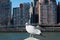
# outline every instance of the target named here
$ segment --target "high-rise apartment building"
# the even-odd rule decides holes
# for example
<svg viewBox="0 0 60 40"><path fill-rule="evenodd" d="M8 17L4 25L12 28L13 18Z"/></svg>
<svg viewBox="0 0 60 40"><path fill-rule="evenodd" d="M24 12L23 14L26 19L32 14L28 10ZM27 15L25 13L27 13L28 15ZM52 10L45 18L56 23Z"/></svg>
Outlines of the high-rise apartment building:
<svg viewBox="0 0 60 40"><path fill-rule="evenodd" d="M60 2L58 2L57 11L57 23L60 23Z"/></svg>
<svg viewBox="0 0 60 40"><path fill-rule="evenodd" d="M10 23L11 11L11 4L10 0L0 0L0 25L8 25Z"/></svg>
<svg viewBox="0 0 60 40"><path fill-rule="evenodd" d="M30 15L30 19L31 17L31 16L33 13L33 2L31 2L30 5L30 10L29 8Z"/></svg>
<svg viewBox="0 0 60 40"><path fill-rule="evenodd" d="M48 13L49 11L48 16L49 24L57 24L57 5L52 2L53 1L50 1L48 9L49 10Z"/></svg>
<svg viewBox="0 0 60 40"><path fill-rule="evenodd" d="M41 5L41 24L56 24L57 22L57 13L56 15L57 11L56 8L57 8L56 4L55 4L51 1L49 1L48 4Z"/></svg>
<svg viewBox="0 0 60 40"><path fill-rule="evenodd" d="M36 11L36 5L38 0L33 0L31 4L32 6L31 5L32 10L31 8L32 11L31 16L31 23L34 24L38 23L38 14L36 13L37 9Z"/></svg>
<svg viewBox="0 0 60 40"><path fill-rule="evenodd" d="M49 1L51 1L56 4L56 0L44 0L44 3L47 4L48 4Z"/></svg>
<svg viewBox="0 0 60 40"><path fill-rule="evenodd" d="M41 24L48 24L48 5L41 5L40 14L41 12L40 17L41 15L40 20L41 20Z"/></svg>
<svg viewBox="0 0 60 40"><path fill-rule="evenodd" d="M56 11L57 13L56 7L57 7L55 2L57 1L55 0L51 1L53 0L41 0L43 1L39 0L35 3L37 3L35 8L36 10L35 14L36 12L39 16L39 20L38 18L39 22L39 24L56 24L57 22L57 18ZM45 3L43 2L47 2L47 4Z"/></svg>
<svg viewBox="0 0 60 40"><path fill-rule="evenodd" d="M30 14L29 10L30 8L30 3L23 3L21 4L20 5L20 24L21 26L25 25L26 22L29 22Z"/></svg>
<svg viewBox="0 0 60 40"><path fill-rule="evenodd" d="M30 8L30 3L22 3L21 2L20 7L13 8L13 22L14 26L25 26L25 23L28 22L29 22L30 14L29 10Z"/></svg>
<svg viewBox="0 0 60 40"><path fill-rule="evenodd" d="M20 24L20 8L18 7L14 8L13 9L13 22L14 26L19 26Z"/></svg>

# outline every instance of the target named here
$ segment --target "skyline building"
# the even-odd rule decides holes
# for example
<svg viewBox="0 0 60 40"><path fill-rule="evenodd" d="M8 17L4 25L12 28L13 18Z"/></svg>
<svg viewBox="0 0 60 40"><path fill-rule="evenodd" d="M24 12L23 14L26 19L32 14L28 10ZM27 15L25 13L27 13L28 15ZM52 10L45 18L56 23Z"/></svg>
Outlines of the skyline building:
<svg viewBox="0 0 60 40"><path fill-rule="evenodd" d="M30 3L22 3L21 2L20 7L17 7L13 9L13 22L14 26L25 26L25 23L28 22L29 22L30 14L29 10L30 8Z"/></svg>
<svg viewBox="0 0 60 40"><path fill-rule="evenodd" d="M21 4L20 5L20 25L23 26L24 26L26 22L29 22L30 14L29 10L30 8L30 3L23 3Z"/></svg>
<svg viewBox="0 0 60 40"><path fill-rule="evenodd" d="M0 0L0 24L1 26L4 25L2 26L6 25L10 25L10 21L11 15L11 5L12 7L11 2L10 0Z"/></svg>
<svg viewBox="0 0 60 40"><path fill-rule="evenodd" d="M51 1L53 0L48 0L47 2L48 4L43 3L47 0L39 0L36 2L35 11L36 9L35 13L37 13L39 17L38 16L39 20L38 18L39 22L37 23L42 24L56 24L57 22L57 13L56 15L57 11L57 4L55 2L56 0ZM35 17L35 19L36 19L36 18Z"/></svg>
<svg viewBox="0 0 60 40"><path fill-rule="evenodd" d="M50 2L48 1L52 1L55 5L56 4L56 0L44 0L44 3L47 4Z"/></svg>
<svg viewBox="0 0 60 40"><path fill-rule="evenodd" d="M30 3L24 3L20 4L20 7L13 8L13 21L14 25L19 25L17 26L23 25L30 20L28 19L31 18L32 18L31 22L36 23L39 23L40 22L42 24L53 24L60 23L60 11L59 13L60 9L60 3L59 1L57 6L56 0L34 0L31 2L31 6ZM0 0L0 25L4 25L2 26L6 25L10 25L11 17L11 8L12 4L10 0L2 0L4 1ZM30 8L30 12L29 10ZM39 22L38 22L38 21L39 21Z"/></svg>
<svg viewBox="0 0 60 40"><path fill-rule="evenodd" d="M32 7L31 11L32 9L31 18L31 24L38 24L38 14L36 12L36 5L38 0L33 0L31 4L31 9Z"/></svg>
<svg viewBox="0 0 60 40"><path fill-rule="evenodd" d="M59 25L60 21L60 2L58 2L57 9L57 22Z"/></svg>
<svg viewBox="0 0 60 40"><path fill-rule="evenodd" d="M40 23L43 24L57 24L57 5L56 0L33 0L33 2L31 2L30 9L30 13L31 11L30 17L32 18L31 22L38 23L39 19L40 19ZM27 18L23 17L23 15L26 15L21 13L25 13L24 12L25 10L24 6L25 4L23 2L21 7L20 8L20 12L21 10L20 14L21 12L20 16L21 15L20 20L21 18L20 24L23 24L27 22L25 21L22 20ZM39 1L40 1L40 2L39 3ZM22 8L22 6L23 6L23 7ZM39 8L39 6L40 6L40 7ZM40 9L41 10L39 10L39 9ZM40 11L40 14L39 12ZM34 14L34 15L33 16L33 14ZM39 18L39 17L40 17L41 18ZM33 21L32 22L32 20L33 20Z"/></svg>
<svg viewBox="0 0 60 40"><path fill-rule="evenodd" d="M20 24L20 10L19 12L20 8L18 7L14 8L13 9L13 25L15 26L19 26Z"/></svg>

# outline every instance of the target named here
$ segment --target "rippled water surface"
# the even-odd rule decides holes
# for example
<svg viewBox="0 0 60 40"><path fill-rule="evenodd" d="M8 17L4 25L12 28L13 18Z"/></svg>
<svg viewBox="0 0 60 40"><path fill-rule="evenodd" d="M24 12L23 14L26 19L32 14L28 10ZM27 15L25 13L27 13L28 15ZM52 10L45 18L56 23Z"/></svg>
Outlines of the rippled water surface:
<svg viewBox="0 0 60 40"><path fill-rule="evenodd" d="M29 34L24 32L22 33L17 32L11 33L13 32L7 33L9 32L6 33L2 32L4 33L0 33L0 40L24 40L24 39L29 37ZM43 32L43 35L47 37L37 36L39 35L34 35L35 38L42 40L60 40L60 32Z"/></svg>

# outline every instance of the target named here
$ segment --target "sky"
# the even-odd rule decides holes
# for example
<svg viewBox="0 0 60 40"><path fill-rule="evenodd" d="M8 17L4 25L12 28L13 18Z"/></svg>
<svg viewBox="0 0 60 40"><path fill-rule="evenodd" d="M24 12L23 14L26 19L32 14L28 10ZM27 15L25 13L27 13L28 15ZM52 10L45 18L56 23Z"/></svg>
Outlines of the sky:
<svg viewBox="0 0 60 40"><path fill-rule="evenodd" d="M23 2L27 3L25 2L31 2L33 0L11 0L12 4L12 8L17 7L18 7L20 3L25 3ZM55 0L58 2L59 1L60 3L60 0Z"/></svg>
<svg viewBox="0 0 60 40"><path fill-rule="evenodd" d="M20 3L24 3L25 1L25 3L30 2L32 1L30 0L11 0L12 4L12 7L18 7Z"/></svg>

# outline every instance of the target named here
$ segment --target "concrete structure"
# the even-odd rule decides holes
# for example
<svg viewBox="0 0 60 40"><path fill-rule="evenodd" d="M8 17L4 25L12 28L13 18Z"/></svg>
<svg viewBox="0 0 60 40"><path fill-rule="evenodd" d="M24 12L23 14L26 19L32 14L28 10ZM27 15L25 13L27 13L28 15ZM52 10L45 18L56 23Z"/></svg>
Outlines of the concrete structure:
<svg viewBox="0 0 60 40"><path fill-rule="evenodd" d="M48 18L49 22L48 20L49 24L57 24L57 5L55 4L51 1L49 2L48 13Z"/></svg>
<svg viewBox="0 0 60 40"><path fill-rule="evenodd" d="M38 39L33 37L29 37L25 39L23 40L40 40Z"/></svg>
<svg viewBox="0 0 60 40"><path fill-rule="evenodd" d="M56 24L57 22L57 17L56 12L57 14L56 7L57 7L51 0L48 5L47 3L45 6L45 4L41 7L42 9L41 13L42 11L41 15L42 19L41 17L42 24Z"/></svg>
<svg viewBox="0 0 60 40"><path fill-rule="evenodd" d="M14 8L13 9L13 22L14 26L19 26L20 24L20 8L18 7Z"/></svg>
<svg viewBox="0 0 60 40"><path fill-rule="evenodd" d="M0 0L0 25L4 25L2 26L10 24L10 20L11 14L11 4L10 0Z"/></svg>
<svg viewBox="0 0 60 40"><path fill-rule="evenodd" d="M37 0L36 8L36 12L34 13L38 12L37 13L39 16L39 24L56 24L57 22L57 14L56 16L57 10L56 9L57 7L55 1L50 0L46 1L49 3L47 4L45 4L44 1L39 0L38 2Z"/></svg>
<svg viewBox="0 0 60 40"><path fill-rule="evenodd" d="M56 2L56 0L50 0L50 1L52 1L52 2ZM48 0L49 1L49 0Z"/></svg>
<svg viewBox="0 0 60 40"><path fill-rule="evenodd" d="M13 20L14 26L24 26L27 21L28 23L30 16L30 12L29 11L30 7L30 3L22 3L21 2L20 7L13 8Z"/></svg>
<svg viewBox="0 0 60 40"><path fill-rule="evenodd" d="M50 6L52 5L42 5L41 8L42 12L41 10L41 24L56 24L57 22L57 20L56 9L55 5Z"/></svg>
<svg viewBox="0 0 60 40"><path fill-rule="evenodd" d="M13 25L14 23L13 24L14 19L13 21L13 15L15 14L11 15L11 17L10 24Z"/></svg>
<svg viewBox="0 0 60 40"><path fill-rule="evenodd" d="M25 23L29 21L30 15L29 8L30 10L30 3L23 3L21 4L20 5L20 24L21 26L25 25Z"/></svg>
<svg viewBox="0 0 60 40"><path fill-rule="evenodd" d="M44 4L44 0L33 0L33 8L32 6L33 10L33 14L31 16L31 23L37 23L41 24L41 21L38 20L42 19L40 17L40 5L43 4ZM38 23L38 21L39 21L39 22Z"/></svg>
<svg viewBox="0 0 60 40"><path fill-rule="evenodd" d="M29 8L30 15L30 19L31 17L31 16L33 13L33 2L31 2L30 5L30 10Z"/></svg>
<svg viewBox="0 0 60 40"><path fill-rule="evenodd" d="M31 23L34 24L38 23L38 14L36 12L36 5L38 0L34 0L32 1L32 5L31 8L32 6L32 11L33 11L31 15Z"/></svg>
<svg viewBox="0 0 60 40"><path fill-rule="evenodd" d="M57 22L59 25L60 21L60 2L58 2L57 11Z"/></svg>
<svg viewBox="0 0 60 40"><path fill-rule="evenodd" d="M40 13L42 14L40 14L41 18L40 17L41 21L41 24L48 24L48 5L41 5L41 9L40 7L41 11Z"/></svg>

